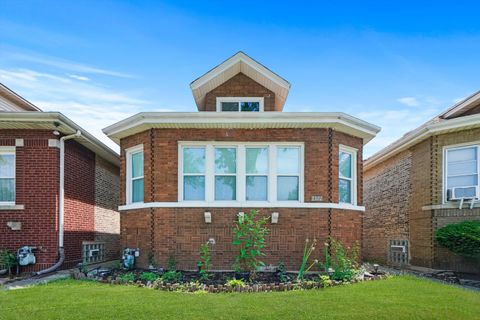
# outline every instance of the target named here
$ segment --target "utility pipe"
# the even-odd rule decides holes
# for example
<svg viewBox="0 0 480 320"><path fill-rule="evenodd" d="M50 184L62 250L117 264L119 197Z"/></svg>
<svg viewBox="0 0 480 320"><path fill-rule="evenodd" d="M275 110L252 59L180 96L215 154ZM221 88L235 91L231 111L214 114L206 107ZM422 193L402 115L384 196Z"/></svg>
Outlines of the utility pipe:
<svg viewBox="0 0 480 320"><path fill-rule="evenodd" d="M60 161L59 174L60 178L59 193L59 200L58 235L59 259L55 265L43 270L34 273L34 275L41 275L52 272L59 268L63 263L65 259L64 244L64 193L65 171L65 141L67 140L74 139L82 135L80 130L77 130L75 134L68 135L60 138Z"/></svg>

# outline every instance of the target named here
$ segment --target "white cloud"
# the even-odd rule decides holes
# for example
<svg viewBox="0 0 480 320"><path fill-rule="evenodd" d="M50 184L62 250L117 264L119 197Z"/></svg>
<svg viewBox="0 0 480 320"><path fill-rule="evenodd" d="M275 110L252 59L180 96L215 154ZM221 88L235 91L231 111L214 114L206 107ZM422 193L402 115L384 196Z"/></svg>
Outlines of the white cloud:
<svg viewBox="0 0 480 320"><path fill-rule="evenodd" d="M402 97L404 98L399 98L397 101L407 106L414 107L421 105L417 98L413 97Z"/></svg>
<svg viewBox="0 0 480 320"><path fill-rule="evenodd" d="M124 90L107 88L93 81L78 81L70 76L60 76L28 69L0 69L0 81L45 111L57 111L61 112L113 149L119 151L118 146L102 133L101 129L134 114L147 109L152 109L149 101L139 98L137 94L130 93ZM171 110L156 108L165 111Z"/></svg>
<svg viewBox="0 0 480 320"><path fill-rule="evenodd" d="M70 74L72 75L69 75L69 77L77 80L84 81L88 81L91 79L85 76L82 76L74 74Z"/></svg>

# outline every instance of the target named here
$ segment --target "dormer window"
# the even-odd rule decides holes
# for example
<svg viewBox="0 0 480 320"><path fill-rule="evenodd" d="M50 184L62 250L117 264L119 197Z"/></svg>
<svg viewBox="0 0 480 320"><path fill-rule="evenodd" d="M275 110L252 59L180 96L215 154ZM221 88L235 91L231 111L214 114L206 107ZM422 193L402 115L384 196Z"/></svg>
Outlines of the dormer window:
<svg viewBox="0 0 480 320"><path fill-rule="evenodd" d="M217 97L217 112L264 112L264 97Z"/></svg>

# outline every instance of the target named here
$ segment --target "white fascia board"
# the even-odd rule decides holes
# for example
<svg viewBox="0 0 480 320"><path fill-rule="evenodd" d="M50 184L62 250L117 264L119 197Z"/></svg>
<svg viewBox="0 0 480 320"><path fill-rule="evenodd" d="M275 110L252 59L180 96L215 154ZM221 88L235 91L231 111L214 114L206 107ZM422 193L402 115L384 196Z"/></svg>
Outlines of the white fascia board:
<svg viewBox="0 0 480 320"><path fill-rule="evenodd" d="M68 118L59 112L39 112L33 111L31 112L0 112L0 128L2 128L2 123L9 123L9 127L13 123L17 123L20 125L23 123L27 123L34 128L37 124L40 129L46 129L57 130L66 135L72 134L79 130L83 133L77 140L86 147L106 160L117 166L120 165L119 155L92 135ZM55 126L55 121L59 126Z"/></svg>
<svg viewBox="0 0 480 320"><path fill-rule="evenodd" d="M237 113L191 112L184 112L180 113L174 112L157 112L155 113L140 113L103 129L104 133L117 143L122 138L148 129L152 127L185 128L192 128L196 127L213 128L225 127L232 128L281 128L279 127L306 128L331 127L344 132L363 138L365 143L372 139L380 130L380 128L367 122L353 117L343 113L312 113L296 112L292 113L278 112L248 113Z"/></svg>
<svg viewBox="0 0 480 320"><path fill-rule="evenodd" d="M375 154L364 162L364 170L367 170L388 159L398 153L426 139L431 136L440 134L451 131L458 131L470 128L480 127L480 114L476 114L474 115L466 116L449 120L445 120L435 123L428 123L421 126L405 136Z"/></svg>
<svg viewBox="0 0 480 320"><path fill-rule="evenodd" d="M364 212L366 207L356 205L340 203L311 203L291 201L283 201L271 203L272 202L224 202L226 201L208 202L182 201L180 202L151 202L143 203L143 202L124 205L118 207L118 211L124 211L151 208L308 208L331 209L348 210Z"/></svg>

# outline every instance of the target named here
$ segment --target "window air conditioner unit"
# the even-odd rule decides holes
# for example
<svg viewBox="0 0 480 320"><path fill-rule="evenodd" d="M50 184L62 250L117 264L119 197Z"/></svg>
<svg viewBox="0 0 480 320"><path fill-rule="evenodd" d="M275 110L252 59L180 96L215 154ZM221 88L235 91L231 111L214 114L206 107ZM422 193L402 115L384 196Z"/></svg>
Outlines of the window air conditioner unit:
<svg viewBox="0 0 480 320"><path fill-rule="evenodd" d="M88 257L89 255L89 258L95 257L99 255L100 253L100 249L90 249L89 252Z"/></svg>
<svg viewBox="0 0 480 320"><path fill-rule="evenodd" d="M448 200L476 200L480 198L479 190L479 186L468 186L464 187L455 187L447 190L447 196Z"/></svg>

